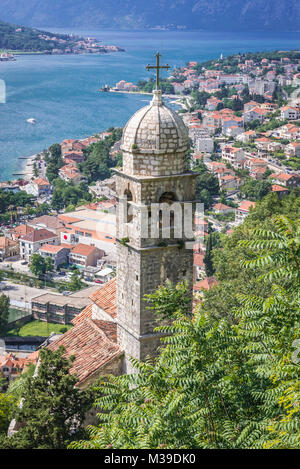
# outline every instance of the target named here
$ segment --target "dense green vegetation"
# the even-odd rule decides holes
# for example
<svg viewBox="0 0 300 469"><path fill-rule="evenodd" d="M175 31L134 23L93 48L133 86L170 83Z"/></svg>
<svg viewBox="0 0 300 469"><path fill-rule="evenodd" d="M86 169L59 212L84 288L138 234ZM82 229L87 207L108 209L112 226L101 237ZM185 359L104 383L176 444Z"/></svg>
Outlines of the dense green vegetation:
<svg viewBox="0 0 300 469"><path fill-rule="evenodd" d="M5 223L18 219L18 212L28 213L28 211L31 207L35 212L35 207L32 207L32 203L33 197L24 191L19 191L14 193L10 191L6 190L0 189L0 222Z"/></svg>
<svg viewBox="0 0 300 469"><path fill-rule="evenodd" d="M115 143L121 139L122 133L122 128L111 128L107 130L112 134L109 136L105 137L105 139L98 142L90 145L86 148L85 153L86 160L81 164L79 166L81 171L87 178L89 184L98 180L103 180L110 177L111 173L110 169L116 165L116 161L111 158L110 153L110 149Z"/></svg>
<svg viewBox="0 0 300 469"><path fill-rule="evenodd" d="M203 162L197 162L197 165L193 166L193 171L199 172L199 176L197 177L196 184L196 195L200 202L204 204L204 208L207 209L211 207L213 201L212 197L219 194L219 185L218 178L209 172L207 168Z"/></svg>
<svg viewBox="0 0 300 469"><path fill-rule="evenodd" d="M137 86L139 87L140 91L145 91L143 92L151 93L156 86L156 81L152 78L151 77L148 81L144 80L141 80L137 82ZM167 80L165 79L161 79L160 82L160 88L164 94L174 94L174 88L172 84Z"/></svg>
<svg viewBox="0 0 300 469"><path fill-rule="evenodd" d="M0 49L29 52L35 51L46 52L50 52L54 49L59 49L63 50L71 44L73 44L68 35L54 34L47 32L22 26L18 26L0 21ZM39 37L39 35L46 35L52 37L54 37L68 41L68 43L61 44L56 40L46 40Z"/></svg>
<svg viewBox="0 0 300 469"><path fill-rule="evenodd" d="M3 294L1 294L0 299L0 336L3 335L6 330L8 323L9 313L9 309L10 301L9 297Z"/></svg>
<svg viewBox="0 0 300 469"><path fill-rule="evenodd" d="M2 445L3 449L65 449L69 442L84 434L81 428L85 415L91 404L91 391L80 390L74 386L77 382L76 377L69 372L75 357L63 358L63 347L54 352L47 349L41 349L39 356L41 360L36 377L28 376L24 381L21 395L24 398L22 408L14 409L12 413L20 423L26 422L26 425L10 438L3 438Z"/></svg>

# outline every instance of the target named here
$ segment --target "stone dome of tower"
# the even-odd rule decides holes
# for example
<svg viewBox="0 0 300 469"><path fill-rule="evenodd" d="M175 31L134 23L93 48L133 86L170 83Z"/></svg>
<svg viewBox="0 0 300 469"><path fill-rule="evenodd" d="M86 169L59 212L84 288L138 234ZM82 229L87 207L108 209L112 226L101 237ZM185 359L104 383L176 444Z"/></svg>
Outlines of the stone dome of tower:
<svg viewBox="0 0 300 469"><path fill-rule="evenodd" d="M124 169L132 174L151 175L160 175L176 173L185 170L187 152L189 148L189 140L187 128L177 113L165 105L161 96L161 90L154 90L153 94L153 98L149 105L140 109L133 115L124 128L121 147L123 154Z"/></svg>

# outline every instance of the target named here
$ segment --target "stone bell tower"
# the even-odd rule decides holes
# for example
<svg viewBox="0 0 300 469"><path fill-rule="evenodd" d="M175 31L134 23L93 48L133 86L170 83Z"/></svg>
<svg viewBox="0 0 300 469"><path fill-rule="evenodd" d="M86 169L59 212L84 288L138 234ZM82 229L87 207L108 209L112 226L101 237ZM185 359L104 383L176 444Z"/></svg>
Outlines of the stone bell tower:
<svg viewBox="0 0 300 469"><path fill-rule="evenodd" d="M117 218L117 313L118 343L125 352L124 373L131 373L132 369L129 359L133 357L143 360L149 355L154 356L160 343L160 334L153 332L156 326L155 313L147 308L147 303L143 296L153 292L168 279L175 283L184 279L189 280L191 300L192 296L193 248L186 248L185 241L192 238L187 237L184 230L179 235L174 228L174 212L169 212L169 231L162 228L160 211L156 217L151 208L152 204L162 204L167 207L175 201L184 215L187 204L192 208L195 197L195 174L188 171L188 159L189 140L187 129L178 115L164 104L160 89L153 91L153 98L150 104L136 112L124 128L121 148L123 153L123 170L116 170L118 203ZM153 233L149 227L153 225L157 227L157 231Z"/></svg>

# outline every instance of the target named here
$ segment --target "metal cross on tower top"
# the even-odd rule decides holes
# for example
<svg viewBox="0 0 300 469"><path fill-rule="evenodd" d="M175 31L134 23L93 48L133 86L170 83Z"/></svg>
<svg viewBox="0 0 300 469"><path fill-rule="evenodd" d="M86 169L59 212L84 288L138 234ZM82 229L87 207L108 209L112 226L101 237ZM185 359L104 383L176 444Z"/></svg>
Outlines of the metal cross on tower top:
<svg viewBox="0 0 300 469"><path fill-rule="evenodd" d="M156 58L156 66L152 66L148 64L146 67L147 70L155 69L156 71L156 88L158 91L159 87L159 73L160 69L165 69L167 70L171 67L168 65L160 65L160 59L161 55L157 51Z"/></svg>

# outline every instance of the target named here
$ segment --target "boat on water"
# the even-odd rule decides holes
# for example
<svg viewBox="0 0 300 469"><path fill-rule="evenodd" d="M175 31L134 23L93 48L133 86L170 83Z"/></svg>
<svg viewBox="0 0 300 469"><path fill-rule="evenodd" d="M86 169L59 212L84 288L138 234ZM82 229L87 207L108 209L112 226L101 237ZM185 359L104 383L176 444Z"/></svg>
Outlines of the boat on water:
<svg viewBox="0 0 300 469"><path fill-rule="evenodd" d="M105 86L101 87L99 91L106 92L110 91L110 87L106 84Z"/></svg>
<svg viewBox="0 0 300 469"><path fill-rule="evenodd" d="M36 119L32 118L30 118L26 120L28 123L32 124L36 124Z"/></svg>

